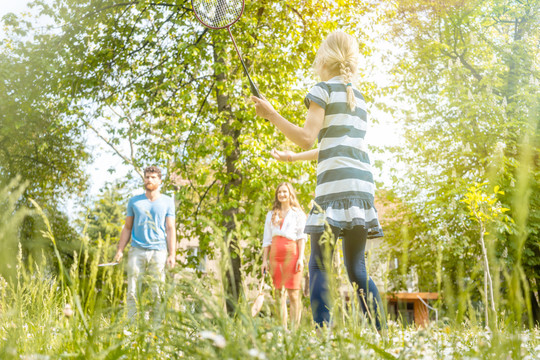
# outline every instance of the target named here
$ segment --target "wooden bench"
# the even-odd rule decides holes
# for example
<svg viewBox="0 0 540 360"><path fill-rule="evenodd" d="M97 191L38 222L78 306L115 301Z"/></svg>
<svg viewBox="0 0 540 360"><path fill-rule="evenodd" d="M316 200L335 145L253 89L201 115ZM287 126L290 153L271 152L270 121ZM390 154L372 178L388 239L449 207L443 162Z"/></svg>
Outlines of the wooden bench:
<svg viewBox="0 0 540 360"><path fill-rule="evenodd" d="M430 300L435 300L439 298L438 293L420 292L411 293L405 292L398 293L390 293L386 294L386 299L388 302L388 312L394 312L395 316L398 317L400 308L398 304L405 304L405 308L410 312L412 309L412 312L414 323L420 326L425 326L429 323L428 308L425 303L426 303ZM403 317L407 319L407 316Z"/></svg>

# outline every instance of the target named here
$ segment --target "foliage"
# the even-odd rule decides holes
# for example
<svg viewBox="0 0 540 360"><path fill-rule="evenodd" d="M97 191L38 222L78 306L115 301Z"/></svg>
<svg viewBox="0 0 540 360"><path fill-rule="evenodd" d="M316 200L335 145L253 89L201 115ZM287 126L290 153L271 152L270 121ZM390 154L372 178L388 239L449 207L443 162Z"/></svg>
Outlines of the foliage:
<svg viewBox="0 0 540 360"><path fill-rule="evenodd" d="M485 320L487 324L489 320L487 309L491 307L492 312L496 315L496 306L494 298L494 294L493 283L491 275L489 258L494 256L492 254L488 254L486 245L485 236L489 234L487 230L488 227L493 227L492 223L498 221L504 226L513 220L503 214L510 209L502 207L498 201L497 196L505 193L499 190L498 185L493 189L493 193L489 194L485 193L485 187L487 183L471 185L462 201L466 204L469 211L470 219L479 225L479 240L481 245L484 268L484 292Z"/></svg>
<svg viewBox="0 0 540 360"><path fill-rule="evenodd" d="M387 273L389 291L398 291L408 288L407 281L411 276L411 267L421 275L419 286L423 291L440 292L442 264L440 243L430 240L430 234L429 229L412 206L397 195L395 191L388 190L386 191L378 191L377 196L378 201L377 205L387 209L386 213L381 218L381 222L385 235L384 242L380 251L389 266ZM411 241L416 242L411 245ZM410 251L413 247L415 251Z"/></svg>
<svg viewBox="0 0 540 360"><path fill-rule="evenodd" d="M34 212L37 206L42 207L30 198L32 212L29 216L25 217L17 240L21 243L23 258L30 263L36 261L39 263L43 262L43 258L50 258L55 256L54 249L51 242L42 234L49 226L51 231L55 236L57 248L63 261L70 265L73 261L73 253L80 248L81 234L71 225L67 216L56 208L51 207L46 205L41 211L48 217L47 223L43 223L43 218ZM59 269L55 267L48 269L43 269L50 271Z"/></svg>
<svg viewBox="0 0 540 360"><path fill-rule="evenodd" d="M145 0L132 2L56 0L52 2L35 1L34 5L61 27L55 42L65 50L61 53L63 77L59 78L59 97L69 99L68 109L84 126L93 131L139 174L144 166L152 164L166 168L166 188L179 202L179 230L184 238L199 238L201 255L213 254L215 247L211 224L227 230L236 286L241 274L240 241L249 247L243 250L250 260L258 253L263 224L261 213L269 206L275 186L284 179L295 183L302 203L306 209L315 184L313 164L279 164L270 159L269 150L274 147L289 146L270 124L255 117L239 62L226 31L208 31L194 19L189 1L158 2ZM284 116L301 125L306 112L302 100L309 85L314 84L310 68L317 46L327 33L338 27L362 37L365 33L359 17L372 6L349 0L314 2L276 1L247 1L243 17L231 29L240 45L246 62L264 96L273 100ZM189 179L189 186L179 187L178 178Z"/></svg>
<svg viewBox="0 0 540 360"><path fill-rule="evenodd" d="M79 265L72 267L61 277L43 271L41 266L29 272L19 257L15 282L8 283L0 279L0 358L48 358L66 357L99 359L120 358L178 358L199 359L246 358L263 359L324 358L355 359L359 358L396 359L441 358L445 359L481 357L487 359L499 359L510 354L517 358L534 359L540 348L540 336L538 329L521 331L506 327L490 332L475 323L457 323L451 320L434 323L423 329L406 327L391 321L384 339L370 327L359 311L357 302L337 301L333 309L334 325L331 329L315 330L306 312L298 329L286 333L281 326L277 307L267 299L261 315L253 319L250 315L250 302L241 300L236 317L230 317L224 309L225 295L219 279L212 277L199 278L189 271L177 268L168 276L164 291L166 304L150 315L149 321L143 316L127 320L122 300L126 296L122 289L124 272L118 267L98 268L99 257L84 266L80 266L87 258L83 250L78 257ZM96 292L96 285L99 280L107 286ZM54 244L55 238L48 229L46 235ZM142 303L142 314L152 304ZM107 245L101 242L98 247L103 250ZM79 273L79 269L87 269L87 274ZM226 244L219 244L220 248L226 250Z"/></svg>
<svg viewBox="0 0 540 360"><path fill-rule="evenodd" d="M485 224L498 220L505 222L511 222L510 218L504 216L504 213L510 209L502 207L497 198L498 195L504 195L504 192L500 190L499 186L495 186L492 193L489 194L484 192L487 183L480 184L476 184L470 187L465 195L465 199L460 200L466 204L469 211L470 219L479 224Z"/></svg>
<svg viewBox="0 0 540 360"><path fill-rule="evenodd" d="M404 146L390 149L403 164L402 176L396 176L393 185L399 198L408 204L420 222L407 229L417 237L409 239L404 251L415 252L433 244L441 250L444 275L454 286L452 293L458 293L461 280L480 290L479 266L475 265L482 256L477 242L478 230L468 224L469 211L463 203L469 188L476 183L487 182L491 188L498 186L506 194L499 199L517 225L489 228L498 239L492 243L494 255L498 260L496 277L503 281L520 273L520 266L533 277L526 280L520 276L523 291L538 284L538 268L531 256L523 261L522 253L535 253L539 243L536 216L532 207L538 196L538 144L538 69L537 58L539 1L518 2L477 0L468 2L401 1L388 8L386 23L392 28L391 37L401 44L402 55L394 69L398 86L393 97L410 106L401 109L387 107L395 116L403 118ZM421 280L434 278L423 264L426 260L418 259L419 276ZM387 233L389 244L399 249L401 242L401 233ZM422 290L435 289L437 284L422 282ZM524 235L517 241L516 231Z"/></svg>
<svg viewBox="0 0 540 360"><path fill-rule="evenodd" d="M0 189L0 203L2 211L1 216L3 220L0 223L0 243L2 247L2 259L0 267L0 275L9 280L13 280L16 266L16 260L19 255L31 270L36 263L43 264L54 255L53 247L50 241L41 233L48 226L56 238L59 251L63 261L71 264L74 250L78 249L79 241L79 236L69 224L66 216L53 209L45 210L51 221L46 224L42 222L40 217L35 213L33 208L19 205L24 195L27 183L18 184L21 178L17 177ZM41 270L48 271L54 270L55 266Z"/></svg>
<svg viewBox="0 0 540 360"><path fill-rule="evenodd" d="M0 260L0 276L10 279L15 275L16 262L16 258L19 251L17 238L18 238L17 230L19 229L24 218L28 214L28 210L24 208L17 208L17 203L25 188L25 184L17 185L20 179L16 178L11 182L0 189L0 242L2 249Z"/></svg>
<svg viewBox="0 0 540 360"><path fill-rule="evenodd" d="M10 232L4 231L5 262L2 267L13 265L19 246L25 260L28 264L50 256L52 248L40 233L44 224L29 211L24 209L30 208L30 199L36 200L45 207L64 259L70 258L77 243L78 236L68 222L67 216L60 211L63 201L81 194L85 188L87 176L84 171L84 166L89 158L82 136L84 129L70 119L69 102L58 89L58 79L63 77L62 68L62 49L58 45L55 34L37 29L32 25L32 18L8 14L1 19L5 33L0 44L0 184L11 183L4 191L11 192L15 200L5 208L6 221L10 221ZM9 220L9 212L13 213L13 218Z"/></svg>
<svg viewBox="0 0 540 360"><path fill-rule="evenodd" d="M90 207L84 210L84 214L86 214L84 223L79 224L79 227L83 228L90 241L95 242L99 239L110 239L110 243L117 243L119 239L120 234L126 215L126 206L127 202L126 198L118 184L107 184Z"/></svg>
<svg viewBox="0 0 540 360"><path fill-rule="evenodd" d="M418 270L421 290L443 292L449 314L457 310L459 322L466 314L474 319L476 301L481 298L482 250L476 239L484 232L469 220L470 210L463 201L472 185L479 182L505 191L499 199L516 225L494 221L486 231L491 235L487 251L493 258L494 282L499 291L494 299L510 308L518 321L523 305L540 316L540 306L534 303L540 282L539 241L538 70L538 1L477 0L373 2L360 3L351 0L304 2L264 0L247 2L244 16L232 29L254 80L284 116L301 125L305 112L301 99L313 80L310 68L318 43L332 30L339 27L367 41L370 28L384 21L389 36L400 48L390 56L399 59L393 71L396 81L387 89L376 89L369 82L361 85L368 100L376 94L392 93L399 106L380 105L403 122L405 146L388 148L402 165L386 198L395 204L394 214L385 228L389 259L399 258L394 285L399 290L411 268ZM78 238L53 202L68 189L83 190L84 176L79 169L89 157L78 139L83 128L96 133L108 146L140 175L143 166L157 164L166 170L165 187L178 201L178 229L182 237L199 240L201 255L228 252L233 266L224 268L241 291L241 274L256 272L264 212L268 209L275 186L282 180L294 182L305 210L315 185L314 164L275 163L267 154L272 147L293 147L268 123L256 118L249 99L248 86L226 32L207 30L195 21L188 0L118 2L110 0L36 0L33 5L58 26L43 32L33 31L29 22L10 14L4 21L9 31L0 53L0 72L3 76L0 105L0 177L10 179L17 173L30 182L28 195L35 197L52 219L65 239ZM112 212L110 218L91 216L91 237L95 244L114 234L118 203L113 198L95 208ZM28 246L44 230L36 218L28 218L21 235ZM69 247L62 251L61 233L50 225L63 261L78 261ZM369 57L371 50L362 45L361 53ZM44 246L51 250L53 245L41 236ZM227 247L217 250L223 236Z"/></svg>
<svg viewBox="0 0 540 360"><path fill-rule="evenodd" d="M32 20L9 14L2 19L5 34L0 45L0 130L0 179L13 179L17 176L28 183L24 194L26 199L30 197L39 201L57 204L64 196L66 192L75 195L85 189L86 176L83 167L89 157L82 140L82 129L77 123L70 121L69 100L60 93L58 79L63 78L62 67L62 49L56 41L57 36L32 28Z"/></svg>

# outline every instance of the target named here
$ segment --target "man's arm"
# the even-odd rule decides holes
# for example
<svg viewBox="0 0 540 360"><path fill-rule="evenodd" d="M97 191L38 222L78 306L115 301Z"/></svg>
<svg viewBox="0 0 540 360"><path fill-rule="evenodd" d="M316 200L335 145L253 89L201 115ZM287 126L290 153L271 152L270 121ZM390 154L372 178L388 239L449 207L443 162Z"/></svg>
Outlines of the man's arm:
<svg viewBox="0 0 540 360"><path fill-rule="evenodd" d="M167 263L170 268L174 268L176 260L176 231L175 218L171 216L166 217L166 226L168 254Z"/></svg>
<svg viewBox="0 0 540 360"><path fill-rule="evenodd" d="M122 230L120 235L120 239L117 247L117 251L115 255L114 260L115 262L119 262L122 260L123 256L123 251L129 242L131 238L131 234L134 220L134 216L127 216L125 222L125 224Z"/></svg>

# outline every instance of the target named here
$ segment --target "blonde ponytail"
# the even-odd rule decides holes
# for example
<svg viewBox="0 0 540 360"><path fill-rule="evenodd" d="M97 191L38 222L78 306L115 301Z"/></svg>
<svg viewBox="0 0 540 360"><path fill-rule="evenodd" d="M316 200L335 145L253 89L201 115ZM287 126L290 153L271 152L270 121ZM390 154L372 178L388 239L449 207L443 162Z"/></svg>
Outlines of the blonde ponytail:
<svg viewBox="0 0 540 360"><path fill-rule="evenodd" d="M351 73L350 68L346 66L342 66L341 68L341 72L340 73L346 85L347 99L347 104L351 111L355 110L356 104L356 99L353 88L352 83L353 73Z"/></svg>
<svg viewBox="0 0 540 360"><path fill-rule="evenodd" d="M317 53L314 64L314 68L320 76L323 70L334 76L340 75L343 79L347 93L347 103L350 110L354 110L356 106L356 100L352 84L353 78L357 71L359 54L358 43L354 37L341 31L337 31L330 34L322 44Z"/></svg>

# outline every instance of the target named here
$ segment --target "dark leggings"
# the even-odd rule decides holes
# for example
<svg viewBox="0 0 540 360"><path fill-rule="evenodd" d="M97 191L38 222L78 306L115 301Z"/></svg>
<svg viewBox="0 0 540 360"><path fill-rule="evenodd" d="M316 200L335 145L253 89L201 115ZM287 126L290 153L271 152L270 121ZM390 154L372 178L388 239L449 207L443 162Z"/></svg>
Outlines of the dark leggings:
<svg viewBox="0 0 540 360"><path fill-rule="evenodd" d="M376 327L380 330L381 326L385 326L385 315L378 289L367 273L365 262L365 248L367 237L367 230L362 226L357 226L349 230L331 227L333 238L328 242L328 236L322 237L323 233L311 234L311 254L309 263L310 285L310 295L311 307L314 320L318 326L329 323L330 319L327 268L330 264L325 262L325 249L327 258L332 259L335 242L341 232L344 263L350 281L358 288L359 302L364 313L368 316L364 301L369 305L371 317L375 320Z"/></svg>

